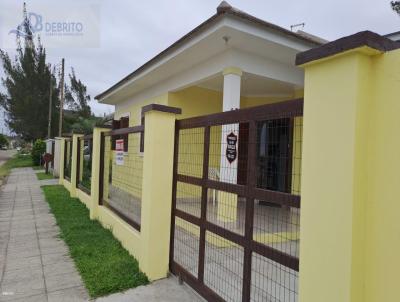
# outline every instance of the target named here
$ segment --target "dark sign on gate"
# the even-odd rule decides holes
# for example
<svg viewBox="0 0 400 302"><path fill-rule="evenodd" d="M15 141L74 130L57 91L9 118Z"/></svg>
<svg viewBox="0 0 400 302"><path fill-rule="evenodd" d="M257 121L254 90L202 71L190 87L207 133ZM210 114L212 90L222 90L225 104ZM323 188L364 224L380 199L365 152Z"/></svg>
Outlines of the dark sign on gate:
<svg viewBox="0 0 400 302"><path fill-rule="evenodd" d="M232 131L227 137L226 157L229 163L231 163L236 160L237 156L237 135L235 135Z"/></svg>

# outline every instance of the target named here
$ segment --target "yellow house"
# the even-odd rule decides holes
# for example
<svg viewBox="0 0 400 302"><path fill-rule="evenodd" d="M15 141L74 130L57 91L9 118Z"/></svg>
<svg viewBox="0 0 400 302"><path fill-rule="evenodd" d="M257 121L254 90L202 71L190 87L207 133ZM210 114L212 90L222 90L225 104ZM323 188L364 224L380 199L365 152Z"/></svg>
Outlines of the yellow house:
<svg viewBox="0 0 400 302"><path fill-rule="evenodd" d="M219 5L215 14L148 62L96 97L99 102L116 106L113 130L96 128L92 137L93 150L90 195L79 189L79 157L86 156L79 148L79 134L70 139L60 138L60 182L89 207L91 218L110 228L126 249L138 259L140 267L151 280L164 279L170 271L189 284L209 301L364 302L397 301L400 239L399 207L399 118L400 45L397 32L387 38L368 31L329 42L303 32L292 32L233 8L224 1Z"/></svg>
<svg viewBox="0 0 400 302"><path fill-rule="evenodd" d="M304 70L295 64L296 54L322 45L326 41L301 31L293 32L259 19L232 7L224 1L218 7L214 15L142 66L96 97L99 102L115 106L114 129L133 127L142 127L147 123L141 109L150 104L155 104L182 109L177 119L184 120L194 117L226 112L295 100L293 104L302 104L304 85ZM249 240L256 242L262 249L269 249L283 259L280 263L291 263L283 274L290 284L286 286L274 276L269 286L277 285L276 298L288 296L287 301L297 301L297 277L299 250L299 207L301 179L302 115L288 115L258 121L256 143L257 169L256 186L263 190L282 193L283 199L290 196L294 206L260 198L255 198L254 231ZM202 195L207 195L207 220L229 232L244 235L246 227L246 192L234 193L216 189L209 189L204 194L202 187L181 179L201 179L204 172L204 150L206 127L191 127L177 132L176 176L182 177L172 185L174 194L174 209L195 218L202 217ZM106 136L105 142L102 203L115 211L139 232L142 219L143 167L147 156L143 146L147 130L114 137ZM241 186L246 186L249 161L247 152L250 136L250 122L245 121L228 124L216 124L209 127L209 138L207 178L212 181ZM202 228L177 216L173 221L174 244L171 250L171 263L175 260L188 272L197 276L197 248L192 248L193 256L185 256L185 241L190 239L194 242L204 236L206 244L221 251L241 249L236 242L209 232L202 236ZM241 295L239 289L229 292L220 292L214 289L220 297L227 299L227 295ZM230 143L235 144L233 153L228 155L226 149ZM260 300L267 295L266 291L260 289L257 294ZM254 280L266 280L260 270ZM264 259L259 267L265 267L270 264ZM209 268L205 265L203 274L206 279ZM229 279L228 273L221 273L221 278ZM257 112L248 111L252 118ZM271 268L265 269L273 274Z"/></svg>
<svg viewBox="0 0 400 302"><path fill-rule="evenodd" d="M217 13L142 66L96 97L99 103L115 105L115 120L122 119L126 126L136 126L144 123L141 111L144 106L150 104L158 104L180 108L182 112L179 119L275 103L293 99L302 98L304 86L304 71L295 65L295 57L297 53L319 46L326 41L303 32L293 32L259 19L232 7L223 1L217 9ZM284 164L272 159L266 162L261 177L265 187L289 193L300 194L301 138L302 118L276 120L280 125L271 130L272 126L266 122L259 127L264 127L264 134L260 133L259 139L267 151L279 154L291 154L292 160ZM140 199L140 188L143 153L141 152L140 135L131 135L129 139L129 148L125 154L131 159L124 167L116 165L106 165L113 170L112 194L120 197L124 194L118 188L127 189L132 195L124 197L133 205ZM239 137L239 144L245 140L246 125L237 125L230 128L212 127L211 134L210 176L222 181L235 182L243 180L245 172L245 160L239 151L238 160L230 165L221 154L221 147L224 143L224 138L220 135L231 130ZM190 146L183 140L200 138L203 134L197 129L191 129L182 134L181 146L192 149L183 153L180 159L179 172L192 176L198 176L202 173L200 165L192 166L189 162L199 162L202 155L200 144ZM177 192L184 198L200 196L199 190L191 186L181 184ZM129 175L129 179L137 184L126 185L128 169L135 167L136 175ZM226 216L222 220L232 221L236 212L219 214ZM291 150L286 150L289 142L293 142ZM270 166L276 170L271 175ZM236 174L228 175L233 169ZM220 209L223 213L228 209ZM223 168L229 164L229 169Z"/></svg>

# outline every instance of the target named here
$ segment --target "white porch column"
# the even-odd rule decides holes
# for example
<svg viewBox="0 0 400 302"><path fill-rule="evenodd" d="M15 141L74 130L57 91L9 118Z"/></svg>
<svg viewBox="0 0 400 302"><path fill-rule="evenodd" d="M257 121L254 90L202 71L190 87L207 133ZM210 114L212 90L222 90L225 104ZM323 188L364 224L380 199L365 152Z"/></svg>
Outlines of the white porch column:
<svg viewBox="0 0 400 302"><path fill-rule="evenodd" d="M239 124L222 125L220 170L220 181L237 184L238 153ZM236 67L228 67L223 70L224 81L223 88L223 111L235 110L240 108L240 100L241 82L242 70ZM218 195L218 220L225 222L235 222L237 215L237 195L220 191ZM228 143L227 142L227 136L232 133L237 137L236 146L236 159L231 162L227 159L226 152Z"/></svg>
<svg viewBox="0 0 400 302"><path fill-rule="evenodd" d="M230 67L223 70L224 81L223 92L223 112L238 109L240 108L240 101L241 83L242 69L235 67Z"/></svg>

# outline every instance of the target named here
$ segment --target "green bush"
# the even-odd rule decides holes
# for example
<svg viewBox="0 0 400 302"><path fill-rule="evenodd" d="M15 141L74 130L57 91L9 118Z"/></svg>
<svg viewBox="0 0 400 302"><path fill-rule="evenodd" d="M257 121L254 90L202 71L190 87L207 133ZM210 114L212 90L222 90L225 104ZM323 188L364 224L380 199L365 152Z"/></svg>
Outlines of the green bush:
<svg viewBox="0 0 400 302"><path fill-rule="evenodd" d="M45 152L46 148L46 144L43 140L39 139L37 139L34 143L31 152L32 159L35 165L40 165L42 156Z"/></svg>
<svg viewBox="0 0 400 302"><path fill-rule="evenodd" d="M8 147L9 143L9 142L6 136L2 134L0 134L0 147L4 147L2 146Z"/></svg>

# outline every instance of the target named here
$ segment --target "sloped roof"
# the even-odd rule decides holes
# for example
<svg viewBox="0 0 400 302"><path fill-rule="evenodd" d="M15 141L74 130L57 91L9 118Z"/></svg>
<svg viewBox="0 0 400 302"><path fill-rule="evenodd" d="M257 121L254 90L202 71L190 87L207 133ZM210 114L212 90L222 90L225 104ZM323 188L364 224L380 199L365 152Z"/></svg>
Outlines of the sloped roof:
<svg viewBox="0 0 400 302"><path fill-rule="evenodd" d="M264 27L264 28L276 31L282 34L308 43L316 47L325 43L326 41L320 38L304 32L293 32L289 30L258 18L231 6L230 4L223 0L218 7L215 14L188 33L164 50L118 82L94 98L98 100L101 99L111 92L125 83L153 64L157 62L165 56L188 41L202 31L208 28L224 17L229 16L233 16L245 21Z"/></svg>

